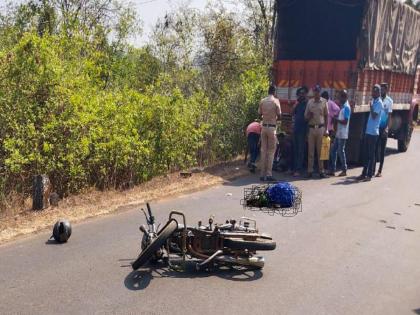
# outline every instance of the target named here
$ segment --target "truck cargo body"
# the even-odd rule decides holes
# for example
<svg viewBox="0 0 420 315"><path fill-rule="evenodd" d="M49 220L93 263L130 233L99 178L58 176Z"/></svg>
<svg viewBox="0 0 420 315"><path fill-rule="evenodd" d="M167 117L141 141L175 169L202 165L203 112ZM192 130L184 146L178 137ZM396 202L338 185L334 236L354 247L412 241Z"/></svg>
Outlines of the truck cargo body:
<svg viewBox="0 0 420 315"><path fill-rule="evenodd" d="M398 140L398 151L407 150L413 128L413 124L418 118L420 99L420 14L411 8L401 3L389 0L277 0L276 11L277 18L274 43L274 53L273 76L284 115L282 125L287 132L292 130L291 110L296 100L297 87L304 85L310 87L317 83L334 98L335 92L345 88L349 93L349 98L353 113L350 124L350 131L347 152L350 161L357 162L361 159L361 148L371 97L371 91L374 84L386 82L390 85L389 94L394 100L391 128L389 136Z"/></svg>

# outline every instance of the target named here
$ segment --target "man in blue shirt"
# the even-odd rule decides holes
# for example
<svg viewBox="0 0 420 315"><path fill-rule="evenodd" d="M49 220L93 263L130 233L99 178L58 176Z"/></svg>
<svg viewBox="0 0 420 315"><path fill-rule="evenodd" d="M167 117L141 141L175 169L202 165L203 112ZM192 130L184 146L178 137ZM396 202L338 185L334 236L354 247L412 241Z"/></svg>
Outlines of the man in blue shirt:
<svg viewBox="0 0 420 315"><path fill-rule="evenodd" d="M347 176L347 164L346 160L345 147L349 132L349 125L351 113L351 109L348 100L348 94L346 90L342 90L339 94L339 100L340 110L337 118L335 118L337 125L337 129L335 138L332 147L330 157L330 171L328 175L335 176L337 157L338 156L340 160L342 171L338 176Z"/></svg>
<svg viewBox="0 0 420 315"><path fill-rule="evenodd" d="M379 135L379 128L381 116L384 107L382 101L380 97L380 93L381 87L377 83L372 90L372 100L370 106L370 112L366 128L364 140L364 165L362 174L358 178L358 180L366 181L370 181L374 174L374 170L376 162L376 147Z"/></svg>
<svg viewBox="0 0 420 315"><path fill-rule="evenodd" d="M377 160L380 163L378 172L375 177L382 177L382 172L388 136L388 131L391 124L391 118L393 102L392 98L387 95L388 91L388 83L381 83L381 98L384 106L384 110L382 112L380 121L379 132L379 136L377 144Z"/></svg>
<svg viewBox="0 0 420 315"><path fill-rule="evenodd" d="M296 91L297 101L293 108L293 119L294 123L293 134L293 158L294 156L293 167L294 172L293 176L298 177L303 169L303 165L305 148L307 132L307 122L304 116L308 100L307 98L308 90L307 86L303 86Z"/></svg>

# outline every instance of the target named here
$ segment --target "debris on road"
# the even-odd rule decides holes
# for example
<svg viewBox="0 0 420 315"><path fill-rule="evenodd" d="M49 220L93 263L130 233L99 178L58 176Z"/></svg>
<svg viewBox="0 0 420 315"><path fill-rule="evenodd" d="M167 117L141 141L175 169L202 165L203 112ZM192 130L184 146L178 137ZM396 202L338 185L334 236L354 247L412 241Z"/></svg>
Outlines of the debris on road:
<svg viewBox="0 0 420 315"><path fill-rule="evenodd" d="M184 171L186 172L180 172L180 176L184 178L187 178L192 176L192 173L190 172Z"/></svg>

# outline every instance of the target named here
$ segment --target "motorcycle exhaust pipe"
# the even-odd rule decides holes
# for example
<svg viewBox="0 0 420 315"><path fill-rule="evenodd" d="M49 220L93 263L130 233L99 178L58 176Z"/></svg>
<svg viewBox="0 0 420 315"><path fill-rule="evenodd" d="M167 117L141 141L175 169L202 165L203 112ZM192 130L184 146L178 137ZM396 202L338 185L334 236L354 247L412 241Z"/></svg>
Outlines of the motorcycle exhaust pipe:
<svg viewBox="0 0 420 315"><path fill-rule="evenodd" d="M202 262L197 264L196 265L196 269L199 270L204 266L206 265L215 259L217 256L222 254L224 252L221 250L217 250L215 253Z"/></svg>

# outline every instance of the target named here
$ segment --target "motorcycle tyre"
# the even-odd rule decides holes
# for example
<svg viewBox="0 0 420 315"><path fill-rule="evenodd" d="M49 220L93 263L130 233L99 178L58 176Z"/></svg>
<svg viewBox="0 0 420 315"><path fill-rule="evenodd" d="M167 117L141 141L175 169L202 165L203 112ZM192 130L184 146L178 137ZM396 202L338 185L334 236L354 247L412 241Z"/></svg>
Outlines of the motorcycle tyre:
<svg viewBox="0 0 420 315"><path fill-rule="evenodd" d="M144 265L153 257L154 253L162 247L170 236L176 231L178 224L176 220L172 219L159 231L157 238L154 239L152 243L143 250L138 257L132 264L133 270L137 270Z"/></svg>

